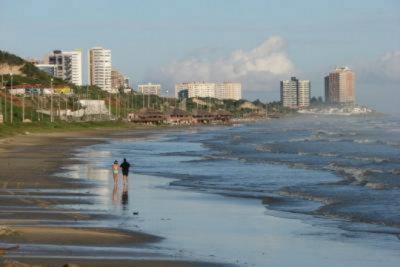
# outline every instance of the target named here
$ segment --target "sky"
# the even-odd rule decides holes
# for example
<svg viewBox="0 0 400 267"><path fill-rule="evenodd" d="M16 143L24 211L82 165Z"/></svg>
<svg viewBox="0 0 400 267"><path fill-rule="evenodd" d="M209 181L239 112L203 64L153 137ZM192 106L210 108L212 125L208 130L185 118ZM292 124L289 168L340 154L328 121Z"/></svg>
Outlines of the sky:
<svg viewBox="0 0 400 267"><path fill-rule="evenodd" d="M143 1L68 0L0 0L0 48L26 58L41 58L52 50L59 49L64 50L83 49L84 69L84 81L87 81L87 52L91 47L100 46L112 49L112 66L130 78L133 86L145 82L161 83L165 94L173 94L174 83L193 80L217 82L230 81L242 83L244 97L251 100L258 98L263 101L279 100L279 81L294 76L311 82L312 96L323 96L323 77L337 66L348 66L356 72L356 96L357 102L384 112L400 114L400 0L369 1L345 0L264 1L260 0L149 0Z"/></svg>

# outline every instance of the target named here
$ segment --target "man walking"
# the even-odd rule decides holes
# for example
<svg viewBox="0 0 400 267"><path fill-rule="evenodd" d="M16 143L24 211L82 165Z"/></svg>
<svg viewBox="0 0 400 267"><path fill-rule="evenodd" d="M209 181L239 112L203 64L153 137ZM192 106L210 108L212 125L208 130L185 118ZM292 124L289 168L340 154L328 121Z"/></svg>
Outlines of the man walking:
<svg viewBox="0 0 400 267"><path fill-rule="evenodd" d="M124 157L122 164L120 166L122 170L123 178L123 183L126 184L127 184L127 180L129 172L130 164Z"/></svg>

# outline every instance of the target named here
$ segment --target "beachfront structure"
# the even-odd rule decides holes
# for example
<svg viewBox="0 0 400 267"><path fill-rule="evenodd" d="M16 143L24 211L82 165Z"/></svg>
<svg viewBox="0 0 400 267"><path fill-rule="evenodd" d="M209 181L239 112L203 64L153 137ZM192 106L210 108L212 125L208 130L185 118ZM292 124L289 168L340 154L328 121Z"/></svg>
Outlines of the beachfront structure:
<svg viewBox="0 0 400 267"><path fill-rule="evenodd" d="M340 67L329 73L325 78L325 101L330 104L353 104L355 101L355 74L350 68L346 67Z"/></svg>
<svg viewBox="0 0 400 267"><path fill-rule="evenodd" d="M309 80L299 80L295 77L291 77L291 80L284 80L280 82L280 90L281 102L284 107L292 108L292 109L308 107L310 103L310 91L311 85Z"/></svg>
<svg viewBox="0 0 400 267"><path fill-rule="evenodd" d="M160 84L156 84L148 83L146 84L142 84L138 85L138 91L143 94L148 95L158 95L159 97L161 89L161 85Z"/></svg>
<svg viewBox="0 0 400 267"><path fill-rule="evenodd" d="M238 100L242 98L242 88L240 83L235 83L227 82L221 83L199 82L187 82L183 83L179 83L175 85L175 96L177 97L181 96L180 92L187 90L187 95L189 98L198 97L208 97L215 98L223 100L224 99L229 99Z"/></svg>
<svg viewBox="0 0 400 267"><path fill-rule="evenodd" d="M54 77L60 78L79 86L83 85L82 84L82 54L81 50L77 49L78 50L70 51L54 50L52 54L49 55L49 65L54 65ZM46 66L50 69L52 67Z"/></svg>
<svg viewBox="0 0 400 267"><path fill-rule="evenodd" d="M90 85L95 85L99 86L102 90L109 91L109 92L114 91L112 87L111 80L112 82L111 75L112 67L111 54L111 50L100 47L94 47L89 50L89 81Z"/></svg>

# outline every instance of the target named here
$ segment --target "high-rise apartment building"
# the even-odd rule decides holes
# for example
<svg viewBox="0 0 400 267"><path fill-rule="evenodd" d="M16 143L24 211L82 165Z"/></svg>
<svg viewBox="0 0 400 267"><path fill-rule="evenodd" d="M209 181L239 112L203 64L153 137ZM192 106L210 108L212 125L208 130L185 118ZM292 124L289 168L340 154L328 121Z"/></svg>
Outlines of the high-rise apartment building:
<svg viewBox="0 0 400 267"><path fill-rule="evenodd" d="M90 85L95 85L99 86L102 90L109 91L113 91L111 83L112 82L111 75L112 67L111 54L111 50L100 47L95 47L89 50L89 81Z"/></svg>
<svg viewBox="0 0 400 267"><path fill-rule="evenodd" d="M299 80L295 77L291 77L291 80L285 80L280 82L280 88L281 102L284 107L293 108L293 109L297 108L301 108L308 107L310 103L310 95L311 89L310 91L311 86L310 81L306 80Z"/></svg>
<svg viewBox="0 0 400 267"><path fill-rule="evenodd" d="M232 83L228 82L220 83L196 82L190 82L186 83L180 83L175 85L175 94L178 98L180 91L187 90L187 94L189 98L198 97L208 97L220 99L229 99L238 100L242 98L242 89L240 83Z"/></svg>
<svg viewBox="0 0 400 267"><path fill-rule="evenodd" d="M49 64L54 66L54 77L60 78L79 86L82 85L82 54L81 50L68 51L54 50L52 54L50 54L49 59Z"/></svg>
<svg viewBox="0 0 400 267"><path fill-rule="evenodd" d="M155 84L149 83L147 84L142 84L138 85L138 91L143 94L148 95L158 95L159 97L161 89L161 85L159 84Z"/></svg>
<svg viewBox="0 0 400 267"><path fill-rule="evenodd" d="M299 108L307 107L310 105L311 91L311 85L309 80L300 80L298 81L297 100L297 104Z"/></svg>
<svg viewBox="0 0 400 267"><path fill-rule="evenodd" d="M325 102L332 104L351 104L355 102L355 74L350 68L346 67L342 67L334 69L334 71L329 73L329 75L325 77L324 82L325 80Z"/></svg>
<svg viewBox="0 0 400 267"><path fill-rule="evenodd" d="M111 86L112 90L117 90L121 88L124 88L125 82L125 78L123 74L118 71L114 69L111 72Z"/></svg>

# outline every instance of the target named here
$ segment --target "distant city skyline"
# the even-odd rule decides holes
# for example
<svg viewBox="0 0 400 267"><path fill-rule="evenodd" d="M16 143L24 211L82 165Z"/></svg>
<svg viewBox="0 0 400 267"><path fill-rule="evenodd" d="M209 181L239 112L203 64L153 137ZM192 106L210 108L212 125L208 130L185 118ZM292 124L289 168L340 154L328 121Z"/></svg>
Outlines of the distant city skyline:
<svg viewBox="0 0 400 267"><path fill-rule="evenodd" d="M312 96L324 96L324 76L337 66L348 66L356 72L357 103L364 104L385 112L400 113L398 106L400 75L400 2L395 0L375 1L215 1L208 0L200 1L80 1L72 0L67 3L60 1L19 1L3 0L0 21L0 49L28 58L42 58L46 53L57 49L69 51L79 48L83 50L83 84L87 84L87 51L94 46L106 47L112 51L112 66L131 79L132 85L149 82L158 83L172 94L175 83L195 81L229 81L242 83L243 97L251 100L259 98L263 101L279 100L279 81L292 76L303 77L312 82Z"/></svg>

